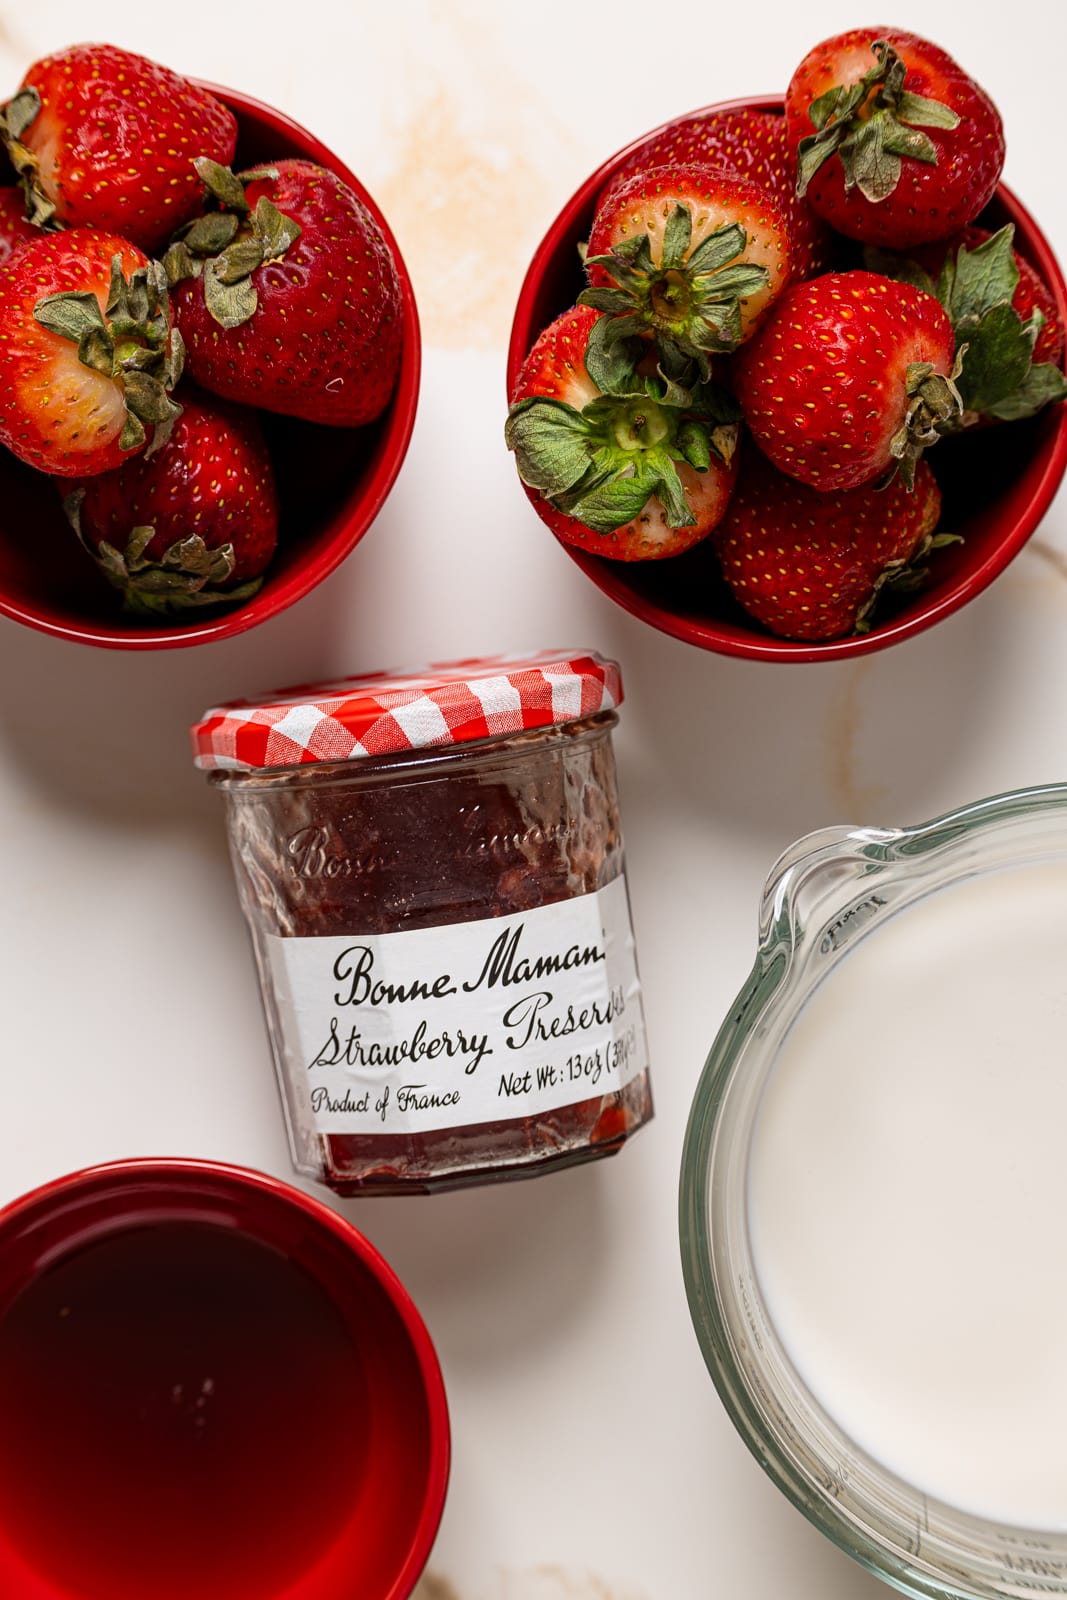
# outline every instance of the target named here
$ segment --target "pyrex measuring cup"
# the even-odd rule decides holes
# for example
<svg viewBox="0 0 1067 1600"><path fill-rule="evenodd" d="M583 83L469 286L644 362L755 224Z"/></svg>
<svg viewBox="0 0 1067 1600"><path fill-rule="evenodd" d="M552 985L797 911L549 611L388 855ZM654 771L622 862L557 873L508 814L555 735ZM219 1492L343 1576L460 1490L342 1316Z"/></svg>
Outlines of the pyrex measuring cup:
<svg viewBox="0 0 1067 1600"><path fill-rule="evenodd" d="M691 1312L706 1362L734 1425L775 1483L816 1526L868 1569L910 1595L969 1600L1067 1593L1067 1503L1052 1529L1026 1516L999 1520L929 1490L921 1470L910 1476L892 1469L878 1449L824 1404L774 1317L754 1238L752 1204L753 1151L770 1083L800 1018L843 994L841 967L853 955L868 961L880 944L945 906L949 894L1020 881L1027 871L1045 883L1067 867L1067 785L1030 789L979 802L918 827L831 829L804 838L778 861L765 890L755 966L713 1045L692 1109L682 1164L680 1218L683 1265ZM1034 1364L1041 1356L1028 1298L1032 1284L1015 1280L1010 1259L989 1262L989 1294L1010 1295L1019 1333L1011 1359ZM1013 1063L1008 1054L1003 1086L1004 1143L1017 1148L1026 1131L1012 1120ZM898 1280L902 1325L922 1319L924 1307L905 1274ZM1035 1444L1045 1451L1067 1432L1052 1409ZM859 1039L850 1070L862 1074L865 1055ZM969 1318L964 1315L952 1336L966 1340ZM933 1249L929 1232L915 1240L916 1251ZM1049 1252L1048 1273L1059 1273L1059 1251ZM903 1008L908 996L892 993L885 1003ZM838 1196L839 1207L851 1204L847 1190ZM1063 945L1067 958L1067 896ZM969 1323L983 1314L976 1302Z"/></svg>

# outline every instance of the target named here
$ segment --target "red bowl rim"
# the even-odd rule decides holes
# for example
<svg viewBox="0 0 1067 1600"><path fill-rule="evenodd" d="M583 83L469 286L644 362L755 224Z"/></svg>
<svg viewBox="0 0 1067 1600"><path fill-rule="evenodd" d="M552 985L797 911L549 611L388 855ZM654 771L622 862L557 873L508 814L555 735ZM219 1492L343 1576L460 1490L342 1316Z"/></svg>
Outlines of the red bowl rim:
<svg viewBox="0 0 1067 1600"><path fill-rule="evenodd" d="M706 624L680 618L662 606L634 594L622 580L617 563L556 539L575 563L600 590L633 615L665 633L697 647L740 658L779 662L828 661L865 655L922 632L978 595L1006 568L1023 547L1049 507L1067 468L1067 401L1056 408L1055 433L1047 445L1044 467L1025 512L982 564L921 610L877 625L870 633L819 643L781 639L753 632L750 639L721 634L713 620ZM618 166L650 140L689 118L742 110L782 113L782 96L751 96L720 102L674 117L630 142L596 169L559 212L535 252L520 289L510 337L507 364L508 400L527 352L541 329L533 327L532 314L541 283L561 247L574 237L576 220L591 204ZM999 185L994 195L1024 235L1034 265L1055 297L1062 321L1067 325L1067 282L1050 245L1033 217L1007 186Z"/></svg>
<svg viewBox="0 0 1067 1600"><path fill-rule="evenodd" d="M442 1517L451 1467L451 1435L446 1393L438 1357L425 1322L405 1286L379 1251L352 1223L328 1205L288 1183L257 1170L204 1158L128 1158L90 1166L48 1181L0 1207L0 1237L9 1224L36 1207L62 1201L77 1193L134 1179L174 1185L176 1192L183 1189L187 1181L200 1179L277 1200L333 1234L374 1276L400 1317L417 1360L429 1421L429 1457L425 1492L415 1533L403 1564L382 1600L407 1600L427 1565Z"/></svg>
<svg viewBox="0 0 1067 1600"><path fill-rule="evenodd" d="M294 569L284 580L272 582L270 573L256 597L230 612L188 624L121 628L105 623L63 621L22 606L0 593L0 613L35 629L72 642L108 648L132 650L183 647L233 637L277 615L313 590L345 560L379 514L403 464L414 428L421 374L421 332L411 278L396 240L379 206L349 168L301 124L265 103L232 89L194 79L198 86L216 95L238 115L251 114L270 124L280 137L297 140L309 159L327 167L356 193L376 219L396 263L401 288L402 352L397 385L384 418L388 439L363 487L360 503L345 525L344 536L336 538L316 559Z"/></svg>

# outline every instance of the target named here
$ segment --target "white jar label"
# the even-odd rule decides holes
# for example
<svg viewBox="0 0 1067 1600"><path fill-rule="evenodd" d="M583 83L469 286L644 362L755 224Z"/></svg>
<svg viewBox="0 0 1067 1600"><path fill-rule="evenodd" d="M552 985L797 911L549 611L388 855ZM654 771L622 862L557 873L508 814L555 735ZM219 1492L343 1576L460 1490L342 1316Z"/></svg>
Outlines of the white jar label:
<svg viewBox="0 0 1067 1600"><path fill-rule="evenodd" d="M647 1049L625 879L621 876L602 890L521 913L415 931L373 936L265 938L291 1079L321 1134L408 1133L536 1116L583 1100L616 1092L647 1068Z"/></svg>

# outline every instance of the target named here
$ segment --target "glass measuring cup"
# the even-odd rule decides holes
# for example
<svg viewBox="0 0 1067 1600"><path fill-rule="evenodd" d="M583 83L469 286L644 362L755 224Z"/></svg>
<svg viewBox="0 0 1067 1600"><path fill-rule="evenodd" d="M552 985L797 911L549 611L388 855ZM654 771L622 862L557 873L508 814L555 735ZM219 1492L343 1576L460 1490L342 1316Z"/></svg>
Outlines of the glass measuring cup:
<svg viewBox="0 0 1067 1600"><path fill-rule="evenodd" d="M695 1097L683 1158L681 1185L681 1253L691 1312L706 1362L734 1425L779 1488L830 1538L874 1573L909 1595L961 1600L1067 1593L1067 1518L1058 1531L1018 1526L965 1512L906 1481L852 1439L803 1379L772 1316L755 1260L749 1201L753 1138L763 1095L789 1031L824 984L833 986L840 963L895 917L920 913L933 896L989 874L1050 863L1067 864L1067 785L1028 790L985 800L918 827L895 829L830 829L802 840L784 855L771 873L761 909L760 939L755 966L716 1040ZM1018 1360L1030 1359L1024 1312L1020 1313Z"/></svg>

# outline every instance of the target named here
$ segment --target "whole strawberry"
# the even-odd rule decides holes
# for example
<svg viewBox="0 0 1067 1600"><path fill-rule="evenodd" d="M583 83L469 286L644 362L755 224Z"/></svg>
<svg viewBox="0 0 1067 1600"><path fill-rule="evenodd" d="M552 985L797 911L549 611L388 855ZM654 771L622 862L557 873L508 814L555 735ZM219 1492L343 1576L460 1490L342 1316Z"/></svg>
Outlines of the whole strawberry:
<svg viewBox="0 0 1067 1600"><path fill-rule="evenodd" d="M784 472L822 491L859 487L900 468L907 484L923 450L933 443L961 417L963 406L953 380L958 375L952 323L936 299L920 290L868 271L829 274L788 289L761 332L735 358L735 387L749 426L762 451Z"/></svg>
<svg viewBox="0 0 1067 1600"><path fill-rule="evenodd" d="M825 640L867 630L874 602L884 587L915 588L925 575L915 565L937 541L931 538L940 516L940 494L927 462L918 464L913 492L908 491L899 477L885 489L865 488L822 494L780 472L757 451L749 450L729 509L713 537L727 584L743 608L777 636L803 640Z"/></svg>
<svg viewBox="0 0 1067 1600"><path fill-rule="evenodd" d="M237 176L208 161L195 163L213 198L212 207L187 228L165 257L168 274L175 285L178 321L187 347L189 372L201 386L230 399L317 423L349 427L374 421L388 405L399 370L402 339L400 282L394 258L373 216L353 191L330 171L309 161L289 159Z"/></svg>
<svg viewBox="0 0 1067 1600"><path fill-rule="evenodd" d="M27 195L31 220L38 224L90 225L121 234L151 254L158 253L175 229L198 209L201 191L192 158L205 155L225 164L232 160L237 134L235 117L217 98L180 75L141 56L108 44L83 44L42 59L27 71L20 90L3 109L0 131Z"/></svg>
<svg viewBox="0 0 1067 1600"><path fill-rule="evenodd" d="M789 230L777 200L749 180L704 166L665 166L639 172L610 190L593 220L585 263L591 286L578 301L610 314L621 334L648 333L671 364L695 359L706 377L710 354L730 352L751 335L788 280L790 272Z"/></svg>
<svg viewBox="0 0 1067 1600"><path fill-rule="evenodd" d="M0 440L27 464L58 476L83 476L111 470L142 448L160 448L180 410L168 394L180 377L183 353L180 336L171 323L164 269L123 238L91 228L42 235L18 249L0 269Z"/></svg>
<svg viewBox="0 0 1067 1600"><path fill-rule="evenodd" d="M40 239L41 235L40 229L28 222L25 216L25 200L20 187L0 187L0 265L4 264L14 252L28 242Z"/></svg>
<svg viewBox="0 0 1067 1600"><path fill-rule="evenodd" d="M777 201L785 215L791 247L791 275L795 282L829 269L834 257L833 233L796 190L796 158L784 116L741 109L683 119L645 141L622 165L601 196L601 205L614 188L634 174L662 166L701 166L730 171L757 184Z"/></svg>
<svg viewBox="0 0 1067 1600"><path fill-rule="evenodd" d="M705 538L723 515L736 474L737 411L730 398L709 384L687 390L664 379L642 355L646 348L640 339L609 341L604 337L608 320L586 307L577 307L554 322L536 341L516 381L505 435L534 508L553 532L565 542L622 562L655 559L677 555Z"/></svg>
<svg viewBox="0 0 1067 1600"><path fill-rule="evenodd" d="M798 156L798 190L825 220L848 237L899 249L943 237L971 222L991 198L1004 163L1005 147L1001 117L988 95L943 49L913 34L895 29L855 29L822 42L804 58L790 82L785 101L789 135Z"/></svg>
<svg viewBox="0 0 1067 1600"><path fill-rule="evenodd" d="M75 531L105 576L123 594L125 610L142 615L169 615L250 598L258 589L277 542L278 508L271 465L254 413L182 389L182 413L164 447L150 459L142 456L115 471L78 482L65 494L64 507Z"/></svg>

